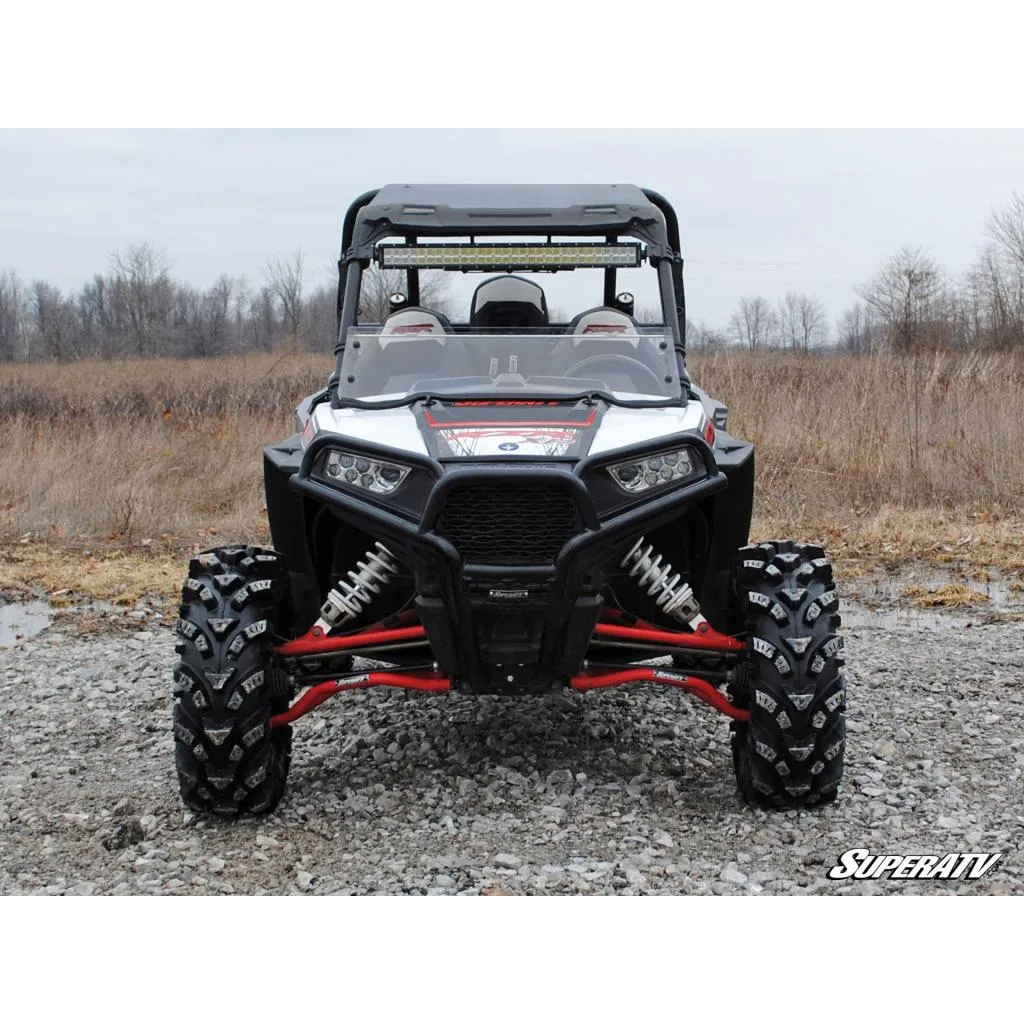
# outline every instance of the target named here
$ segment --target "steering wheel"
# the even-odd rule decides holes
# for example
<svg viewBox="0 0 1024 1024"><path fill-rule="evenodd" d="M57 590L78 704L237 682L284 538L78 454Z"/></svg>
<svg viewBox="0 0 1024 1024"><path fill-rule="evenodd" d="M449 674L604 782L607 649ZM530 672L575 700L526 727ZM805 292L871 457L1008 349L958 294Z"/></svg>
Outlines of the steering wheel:
<svg viewBox="0 0 1024 1024"><path fill-rule="evenodd" d="M642 380L654 386L651 393L658 394L663 392L664 382L649 367L639 360L628 356L616 354L600 354L585 358L567 369L563 375L567 377L586 376L578 371L588 370L593 371L594 366L619 364L618 372L623 372L623 368L627 365L632 381L639 389L643 386L638 383L635 373L639 371Z"/></svg>

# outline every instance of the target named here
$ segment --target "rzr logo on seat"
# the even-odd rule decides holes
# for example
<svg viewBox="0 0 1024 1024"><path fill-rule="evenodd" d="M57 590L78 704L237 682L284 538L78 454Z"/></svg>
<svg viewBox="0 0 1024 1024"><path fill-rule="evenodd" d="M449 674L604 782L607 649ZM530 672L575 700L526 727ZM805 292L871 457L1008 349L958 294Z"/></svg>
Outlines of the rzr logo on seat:
<svg viewBox="0 0 1024 1024"><path fill-rule="evenodd" d="M434 325L429 323L423 323L421 324L415 324L397 325L392 328L392 332L396 334L408 334L431 333L434 331Z"/></svg>
<svg viewBox="0 0 1024 1024"><path fill-rule="evenodd" d="M617 334L626 332L626 324L604 324L594 323L586 325L583 329L582 333L583 335L595 333L608 334Z"/></svg>

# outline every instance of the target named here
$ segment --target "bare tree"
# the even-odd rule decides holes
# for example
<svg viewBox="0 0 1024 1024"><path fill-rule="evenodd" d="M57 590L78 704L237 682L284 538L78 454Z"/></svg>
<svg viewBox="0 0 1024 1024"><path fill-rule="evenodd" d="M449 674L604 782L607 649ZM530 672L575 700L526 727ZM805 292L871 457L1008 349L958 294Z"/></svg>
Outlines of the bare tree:
<svg viewBox="0 0 1024 1024"><path fill-rule="evenodd" d="M777 311L777 327L780 346L795 349L799 347L799 324L798 308L799 298L797 293L790 291L778 302Z"/></svg>
<svg viewBox="0 0 1024 1024"><path fill-rule="evenodd" d="M24 290L20 280L13 270L0 275L0 361L10 361L28 357L24 345L25 338L24 329Z"/></svg>
<svg viewBox="0 0 1024 1024"><path fill-rule="evenodd" d="M406 289L405 271L399 270L388 270L372 265L362 273L361 280L358 313L358 321L362 323L381 323L390 311L389 298L394 293L405 293Z"/></svg>
<svg viewBox="0 0 1024 1024"><path fill-rule="evenodd" d="M967 286L976 296L980 311L978 330L975 336L975 342L994 348L1009 348L1024 345L1024 267L1018 268L1007 254L994 245L989 245L967 276Z"/></svg>
<svg viewBox="0 0 1024 1024"><path fill-rule="evenodd" d="M991 343L989 315L984 268L984 258L968 269L950 293L951 317L953 328L954 344L960 347L982 346Z"/></svg>
<svg viewBox="0 0 1024 1024"><path fill-rule="evenodd" d="M1001 252L1020 267L1024 269L1024 195L1014 191L1011 201L1003 208L992 213L987 225L988 233Z"/></svg>
<svg viewBox="0 0 1024 1024"><path fill-rule="evenodd" d="M231 300L234 289L234 281L222 274L211 288L203 292L186 285L176 286L172 324L175 334L174 342L178 353L198 357L221 355L228 351L232 324L230 313Z"/></svg>
<svg viewBox="0 0 1024 1024"><path fill-rule="evenodd" d="M212 287L203 295L203 313L211 351L215 354L222 354L227 350L230 327L230 306L235 284L229 276L222 274L217 279Z"/></svg>
<svg viewBox="0 0 1024 1024"><path fill-rule="evenodd" d="M858 302L843 312L837 324L836 332L838 345L841 349L856 355L866 355L876 353L879 342L879 332L874 314L870 307Z"/></svg>
<svg viewBox="0 0 1024 1024"><path fill-rule="evenodd" d="M687 351L705 351L725 347L728 343L728 336L725 331L717 328L709 327L706 322L702 320L695 324L688 319L686 326L685 338Z"/></svg>
<svg viewBox="0 0 1024 1024"><path fill-rule="evenodd" d="M773 342L777 327L777 318L766 299L760 296L740 298L738 311L730 318L730 329L736 340L753 350L768 346Z"/></svg>
<svg viewBox="0 0 1024 1024"><path fill-rule="evenodd" d="M798 339L801 346L806 353L812 347L826 344L828 337L828 319L824 305L817 297L800 294L798 302Z"/></svg>
<svg viewBox="0 0 1024 1024"><path fill-rule="evenodd" d="M276 257L268 261L265 273L266 285L279 304L283 322L289 335L296 340L299 336L302 323L303 303L303 278L304 256L301 250L297 250L291 257Z"/></svg>
<svg viewBox="0 0 1024 1024"><path fill-rule="evenodd" d="M919 248L903 247L886 263L868 283L857 287L856 292L876 312L887 332L892 345L897 351L910 352L930 341L949 340L949 305L945 275L939 266Z"/></svg>
<svg viewBox="0 0 1024 1024"><path fill-rule="evenodd" d="M993 347L1004 348L1024 346L1024 196L1014 191L1011 203L991 215L987 227L991 241L968 276L968 286L977 297L980 311L976 324L976 340Z"/></svg>
<svg viewBox="0 0 1024 1024"><path fill-rule="evenodd" d="M635 307L633 315L638 323L648 325L660 325L664 323L664 314L662 308L656 304L649 303L639 305ZM550 318L552 322L556 321L556 317L552 316Z"/></svg>
<svg viewBox="0 0 1024 1024"><path fill-rule="evenodd" d="M172 310L171 321L172 331L183 339L179 354L200 358L212 354L208 349L208 340L204 331L201 296L197 289L187 285L176 287Z"/></svg>
<svg viewBox="0 0 1024 1024"><path fill-rule="evenodd" d="M814 345L823 344L827 337L827 315L823 305L816 297L790 291L778 303L778 328L781 344L792 349L802 349L805 353Z"/></svg>
<svg viewBox="0 0 1024 1024"><path fill-rule="evenodd" d="M307 337L310 348L317 351L331 351L336 340L337 328L337 287L333 283L329 285L320 285L310 294L306 304L305 324Z"/></svg>
<svg viewBox="0 0 1024 1024"><path fill-rule="evenodd" d="M254 346L259 350L270 351L272 347L277 330L277 318L274 295L270 287L265 285L257 292L251 294L248 309L248 316Z"/></svg>
<svg viewBox="0 0 1024 1024"><path fill-rule="evenodd" d="M161 328L167 323L173 299L173 287L169 276L170 264L165 253L145 242L113 253L110 259L114 274L112 284L114 302L120 306L125 318L132 349L139 357L158 352L161 339Z"/></svg>
<svg viewBox="0 0 1024 1024"><path fill-rule="evenodd" d="M100 274L96 274L91 281L85 282L78 296L76 304L82 350L91 355L107 355L106 347L109 343L109 311L107 307L107 279Z"/></svg>
<svg viewBox="0 0 1024 1024"><path fill-rule="evenodd" d="M381 323L390 311L390 295L397 293L405 294L407 290L406 273L402 270L387 270L376 266L372 266L362 274L359 304L359 323ZM444 271L428 271L419 274L419 304L445 315L449 314L449 281Z"/></svg>
<svg viewBox="0 0 1024 1024"><path fill-rule="evenodd" d="M232 311L234 344L239 348L244 350L247 346L246 327L246 310L250 301L248 282L247 278L243 275L236 279L233 297Z"/></svg>
<svg viewBox="0 0 1024 1024"><path fill-rule="evenodd" d="M76 319L74 303L64 298L59 289L42 280L35 280L31 288L31 305L35 329L41 352L50 358L64 361L77 356Z"/></svg>
<svg viewBox="0 0 1024 1024"><path fill-rule="evenodd" d="M691 320L687 319L685 323L684 332L684 347L687 352L695 351L701 347L701 337L699 329Z"/></svg>

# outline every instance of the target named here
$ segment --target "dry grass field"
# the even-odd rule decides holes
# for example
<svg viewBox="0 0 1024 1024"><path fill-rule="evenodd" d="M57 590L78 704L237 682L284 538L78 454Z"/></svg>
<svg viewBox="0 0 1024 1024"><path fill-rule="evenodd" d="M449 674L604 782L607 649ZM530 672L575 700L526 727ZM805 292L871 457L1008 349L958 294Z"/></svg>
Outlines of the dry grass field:
<svg viewBox="0 0 1024 1024"><path fill-rule="evenodd" d="M759 537L792 535L823 542L847 571L861 571L917 558L976 572L991 568L1008 573L1024 571L1024 360L992 354L925 353L910 357L804 357L770 352L721 354L691 361L696 380L731 406L730 430L756 444L759 462L754 534Z"/></svg>
<svg viewBox="0 0 1024 1024"><path fill-rule="evenodd" d="M290 434L294 405L323 384L332 364L329 356L288 353L198 361L90 362L0 367L0 586L56 593L68 589L131 601L145 589L177 590L185 553L223 541L268 541L262 497L261 445ZM757 443L759 460L755 536L792 535L824 543L846 576L915 559L933 561L973 576L992 568L1024 579L1024 361L998 356L927 354L911 358L806 357L768 352L701 355L690 360L694 379L731 406L730 431Z"/></svg>

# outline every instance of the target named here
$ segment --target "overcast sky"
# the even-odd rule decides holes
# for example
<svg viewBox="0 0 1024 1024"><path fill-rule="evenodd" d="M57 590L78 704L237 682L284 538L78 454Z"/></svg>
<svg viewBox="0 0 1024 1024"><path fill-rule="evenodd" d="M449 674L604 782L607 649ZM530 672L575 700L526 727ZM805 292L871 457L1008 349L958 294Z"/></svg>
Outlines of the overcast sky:
<svg viewBox="0 0 1024 1024"><path fill-rule="evenodd" d="M662 133L444 130L430 131L9 131L0 133L0 267L75 290L94 273L108 270L108 254L133 242L147 241L167 251L175 276L204 287L222 272L259 281L267 257L302 249L314 279L325 282L339 246L342 217L349 201L360 192L392 181L627 182L657 189L675 205L681 223L690 318L724 325L741 295L761 294L774 300L790 289L818 295L834 318L856 298L852 290L901 244L922 245L952 273L964 269L984 243L986 217L1024 187L1024 131L913 130L861 131L689 131L682 126Z"/></svg>

